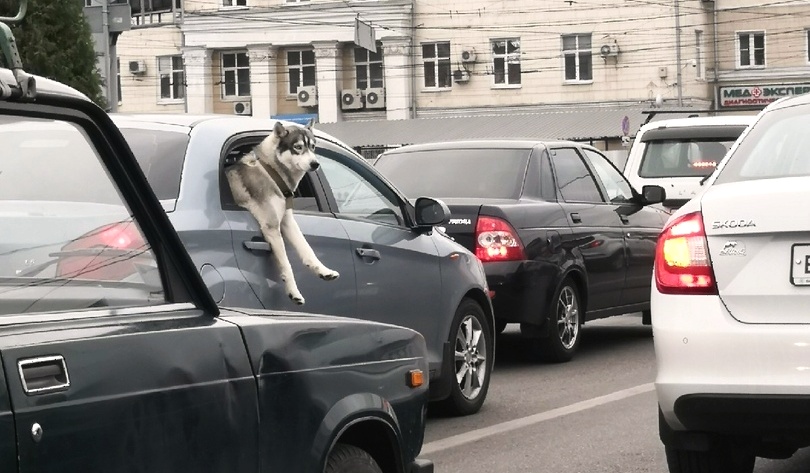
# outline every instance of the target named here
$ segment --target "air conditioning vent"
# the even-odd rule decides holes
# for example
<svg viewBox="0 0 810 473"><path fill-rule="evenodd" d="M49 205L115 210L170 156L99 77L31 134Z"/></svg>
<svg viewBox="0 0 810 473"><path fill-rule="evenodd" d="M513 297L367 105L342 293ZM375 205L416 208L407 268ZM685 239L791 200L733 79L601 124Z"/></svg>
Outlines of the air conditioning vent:
<svg viewBox="0 0 810 473"><path fill-rule="evenodd" d="M342 110L348 110L363 109L363 92L359 89L346 89L341 92L341 106Z"/></svg>
<svg viewBox="0 0 810 473"><path fill-rule="evenodd" d="M474 63L476 60L476 54L474 50L475 49L469 48L467 49L462 50L460 57L462 63Z"/></svg>
<svg viewBox="0 0 810 473"><path fill-rule="evenodd" d="M129 73L136 75L142 75L146 73L146 62L142 60L136 60L132 61L129 61Z"/></svg>
<svg viewBox="0 0 810 473"><path fill-rule="evenodd" d="M385 88L370 88L366 90L365 95L366 109L380 109L385 108Z"/></svg>
<svg viewBox="0 0 810 473"><path fill-rule="evenodd" d="M304 107L312 107L318 105L317 96L317 91L316 86L299 86L297 93L297 101L299 106Z"/></svg>
<svg viewBox="0 0 810 473"><path fill-rule="evenodd" d="M600 54L603 58L610 57L614 57L618 56L619 52L619 47L616 42L607 43L602 45L600 49Z"/></svg>
<svg viewBox="0 0 810 473"><path fill-rule="evenodd" d="M465 83L469 82L470 78L470 74L467 70L459 69L453 72L453 80L457 83Z"/></svg>
<svg viewBox="0 0 810 473"><path fill-rule="evenodd" d="M234 114L239 115L251 115L252 113L251 106L251 102L234 102L233 106Z"/></svg>

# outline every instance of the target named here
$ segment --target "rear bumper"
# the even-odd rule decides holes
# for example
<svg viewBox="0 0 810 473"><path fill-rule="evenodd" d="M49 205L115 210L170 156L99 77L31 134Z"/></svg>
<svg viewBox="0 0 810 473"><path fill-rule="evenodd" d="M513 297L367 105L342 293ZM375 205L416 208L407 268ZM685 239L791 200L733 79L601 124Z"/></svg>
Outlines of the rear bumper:
<svg viewBox="0 0 810 473"><path fill-rule="evenodd" d="M432 461L424 459L416 459L406 467L406 473L434 473L434 465Z"/></svg>
<svg viewBox="0 0 810 473"><path fill-rule="evenodd" d="M674 413L684 427L691 431L711 432L729 435L751 435L759 437L769 437L783 435L810 435L810 395L722 394L693 394L682 396L677 399L674 406Z"/></svg>
<svg viewBox="0 0 810 473"><path fill-rule="evenodd" d="M533 261L517 261L513 262L484 263L484 267L489 288L494 294L492 301L495 318L508 322L541 324L556 284L555 278L559 272L558 268L551 264Z"/></svg>

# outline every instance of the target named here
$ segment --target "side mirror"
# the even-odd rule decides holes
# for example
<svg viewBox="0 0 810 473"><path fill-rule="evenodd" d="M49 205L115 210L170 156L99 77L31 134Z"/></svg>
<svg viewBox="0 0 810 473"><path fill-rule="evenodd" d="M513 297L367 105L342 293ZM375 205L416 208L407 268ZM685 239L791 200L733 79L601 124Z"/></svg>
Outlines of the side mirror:
<svg viewBox="0 0 810 473"><path fill-rule="evenodd" d="M647 205L661 203L666 199L666 192L664 188L660 186L656 185L645 185L642 189L642 197L644 205Z"/></svg>
<svg viewBox="0 0 810 473"><path fill-rule="evenodd" d="M432 226L443 223L450 215L450 211L446 204L439 200L427 197L421 197L416 199L414 208L416 224L421 227Z"/></svg>

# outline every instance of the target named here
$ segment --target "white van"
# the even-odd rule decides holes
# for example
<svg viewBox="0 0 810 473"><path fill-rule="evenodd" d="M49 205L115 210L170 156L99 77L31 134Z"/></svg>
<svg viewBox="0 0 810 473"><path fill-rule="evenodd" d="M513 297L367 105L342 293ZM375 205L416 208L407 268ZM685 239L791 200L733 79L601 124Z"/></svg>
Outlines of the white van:
<svg viewBox="0 0 810 473"><path fill-rule="evenodd" d="M662 205L669 212L680 207L694 196L700 190L705 178L710 175L742 132L755 120L756 115L726 115L724 116L695 117L660 120L642 126L636 136L629 153L623 172L635 189L642 189L644 185L660 185L666 190L666 199Z"/></svg>

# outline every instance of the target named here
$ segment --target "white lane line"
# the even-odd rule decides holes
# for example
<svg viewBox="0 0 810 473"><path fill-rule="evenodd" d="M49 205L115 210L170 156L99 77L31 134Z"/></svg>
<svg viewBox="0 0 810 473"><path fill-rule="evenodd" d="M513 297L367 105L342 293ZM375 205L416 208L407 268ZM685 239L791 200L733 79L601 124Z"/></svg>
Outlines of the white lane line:
<svg viewBox="0 0 810 473"><path fill-rule="evenodd" d="M426 457L436 452L460 446L480 440L484 438L522 428L570 414L624 399L654 390L654 382L637 386L551 410L501 423L434 441L423 445L420 455Z"/></svg>

